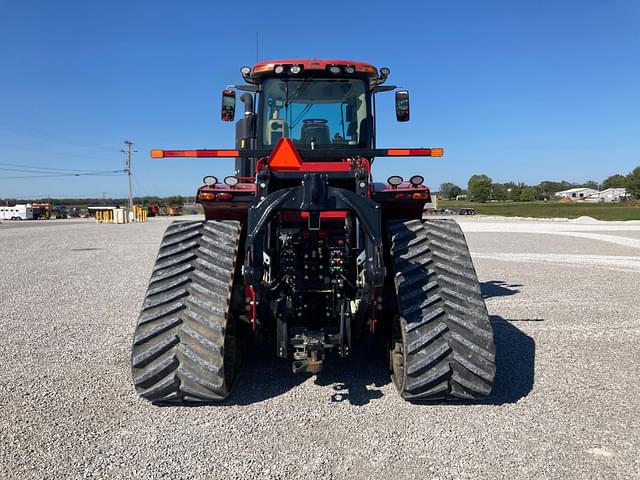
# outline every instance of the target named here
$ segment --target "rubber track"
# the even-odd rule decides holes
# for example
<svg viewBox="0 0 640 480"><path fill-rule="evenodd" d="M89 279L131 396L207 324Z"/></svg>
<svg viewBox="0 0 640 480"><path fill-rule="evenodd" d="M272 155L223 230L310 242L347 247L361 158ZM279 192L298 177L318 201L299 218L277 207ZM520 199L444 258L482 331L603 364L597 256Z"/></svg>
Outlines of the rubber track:
<svg viewBox="0 0 640 480"><path fill-rule="evenodd" d="M135 332L131 360L133 381L139 396L154 402L213 401L222 400L229 395L235 376L235 361L228 361L232 353L228 337L228 312L237 253L240 240L240 222L196 221L192 222L174 222L167 229L163 237Z"/></svg>
<svg viewBox="0 0 640 480"><path fill-rule="evenodd" d="M490 393L495 379L495 347L492 330L487 311L464 236L458 224L450 219L395 222L389 224L388 230L395 285L398 299L400 331L403 345L395 345L396 355L401 355L402 367L393 377L404 399L421 401L462 399L473 400L482 398Z"/></svg>

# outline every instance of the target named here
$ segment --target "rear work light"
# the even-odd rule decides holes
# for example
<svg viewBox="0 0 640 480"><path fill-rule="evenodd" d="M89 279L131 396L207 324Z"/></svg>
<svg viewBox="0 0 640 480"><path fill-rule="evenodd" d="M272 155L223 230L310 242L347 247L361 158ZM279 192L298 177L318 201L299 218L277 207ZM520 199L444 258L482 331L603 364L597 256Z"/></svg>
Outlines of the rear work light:
<svg viewBox="0 0 640 480"><path fill-rule="evenodd" d="M424 177L420 175L414 175L409 180L412 185L417 187L418 186L424 183Z"/></svg>
<svg viewBox="0 0 640 480"><path fill-rule="evenodd" d="M397 187L398 186L403 182L403 178L399 176L395 175L396 176L391 176L387 179L387 183L393 187Z"/></svg>
<svg viewBox="0 0 640 480"><path fill-rule="evenodd" d="M239 179L237 177L233 176L227 176L226 178L225 176L224 183L227 185L231 187L235 187L239 183Z"/></svg>
<svg viewBox="0 0 640 480"><path fill-rule="evenodd" d="M217 184L218 182L217 178L214 176L205 176L203 179L203 183L208 186L211 186Z"/></svg>

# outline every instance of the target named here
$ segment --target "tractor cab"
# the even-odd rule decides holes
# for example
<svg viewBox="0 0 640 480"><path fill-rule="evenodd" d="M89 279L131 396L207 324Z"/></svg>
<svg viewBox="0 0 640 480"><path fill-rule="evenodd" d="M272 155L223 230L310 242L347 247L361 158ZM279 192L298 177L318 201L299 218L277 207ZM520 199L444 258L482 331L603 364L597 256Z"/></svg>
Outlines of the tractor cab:
<svg viewBox="0 0 640 480"><path fill-rule="evenodd" d="M257 145L261 147L276 145L281 138L291 138L298 149L308 149L357 146L364 147L370 146L372 136L368 127L369 113L367 93L364 81L360 79L302 79L273 78L265 80L260 97L257 134Z"/></svg>
<svg viewBox="0 0 640 480"><path fill-rule="evenodd" d="M244 114L237 125L236 146L240 148L273 149L283 137L289 139L304 158L306 151L320 150L324 153L322 161L336 161L348 156L372 157L361 153L375 148L374 93L393 90L395 86L382 86L389 74L389 68L377 69L370 64L343 60L288 60L259 63L253 67L244 67L240 70L247 85L235 85L236 89L248 92L241 96L244 106ZM222 121L233 121L235 116L235 91L227 89L223 92ZM409 119L408 91L399 91L397 118L404 122ZM245 159L238 159L236 163L236 174L243 176L253 176L255 163Z"/></svg>

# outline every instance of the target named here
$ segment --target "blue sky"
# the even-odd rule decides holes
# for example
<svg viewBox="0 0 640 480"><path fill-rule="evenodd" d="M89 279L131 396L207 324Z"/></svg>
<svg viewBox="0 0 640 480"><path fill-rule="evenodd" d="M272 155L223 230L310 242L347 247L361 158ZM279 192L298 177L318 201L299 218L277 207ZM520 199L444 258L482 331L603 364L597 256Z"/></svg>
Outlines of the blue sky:
<svg viewBox="0 0 640 480"><path fill-rule="evenodd" d="M260 33L259 60L290 57L349 58L392 68L390 82L411 90L412 122L396 124L391 93L378 98L379 147L443 146L447 155L441 159L377 159L373 174L380 180L391 174L423 174L434 189L446 180L464 184L470 175L484 173L501 182L510 180L534 183L550 178L580 182L628 172L640 164L640 1L535 1L365 2L326 1L318 2L132 2L1 0L0 5L0 159L1 163L65 169L112 171L122 169L121 141L131 139L138 151L133 161L134 194L193 194L205 174L224 176L232 172L232 160L216 159L151 160L147 155L150 148L230 148L234 142L234 125L219 121L220 92L228 83L240 83L239 67L256 62L256 31ZM126 176L7 179L30 174L0 169L0 197L126 195Z"/></svg>

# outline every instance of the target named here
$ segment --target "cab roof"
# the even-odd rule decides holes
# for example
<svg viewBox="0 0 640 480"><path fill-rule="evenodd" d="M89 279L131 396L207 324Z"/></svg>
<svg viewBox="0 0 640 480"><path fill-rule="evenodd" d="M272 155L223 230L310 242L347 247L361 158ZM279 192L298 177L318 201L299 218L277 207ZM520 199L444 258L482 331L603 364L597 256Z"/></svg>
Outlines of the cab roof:
<svg viewBox="0 0 640 480"><path fill-rule="evenodd" d="M253 66L251 73L252 77L259 77L266 74L273 73L276 66L281 65L287 67L293 65L299 65L303 71L314 71L319 72L326 71L333 66L337 66L342 68L351 66L354 67L356 74L363 74L368 77L373 78L378 78L378 72L376 67L368 63L350 60L324 59L287 59L285 60L273 60L260 62Z"/></svg>

